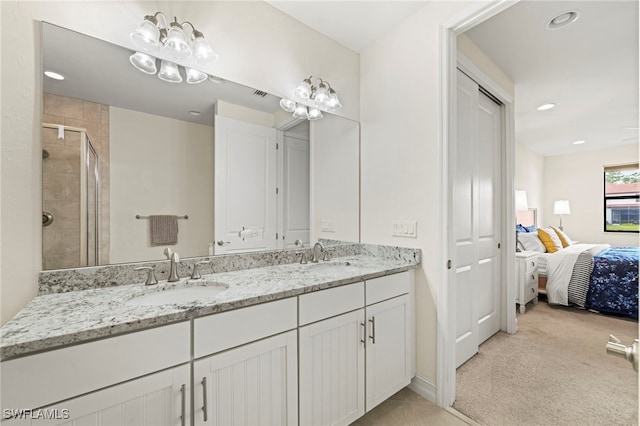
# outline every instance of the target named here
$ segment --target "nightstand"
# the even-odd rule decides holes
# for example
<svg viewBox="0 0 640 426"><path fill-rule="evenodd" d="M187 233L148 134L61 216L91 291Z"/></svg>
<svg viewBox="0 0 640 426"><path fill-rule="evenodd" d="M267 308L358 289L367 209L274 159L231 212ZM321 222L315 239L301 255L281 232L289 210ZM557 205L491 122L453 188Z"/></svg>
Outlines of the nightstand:
<svg viewBox="0 0 640 426"><path fill-rule="evenodd" d="M521 315L526 312L526 304L531 301L536 305L538 301L538 253L531 251L516 252L516 263L517 283L516 302L519 306Z"/></svg>

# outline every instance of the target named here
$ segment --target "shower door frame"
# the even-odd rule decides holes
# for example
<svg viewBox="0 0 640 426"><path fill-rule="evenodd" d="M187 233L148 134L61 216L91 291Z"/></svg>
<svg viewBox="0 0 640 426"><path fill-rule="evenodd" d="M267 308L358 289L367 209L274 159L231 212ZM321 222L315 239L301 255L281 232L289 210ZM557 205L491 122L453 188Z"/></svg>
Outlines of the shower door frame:
<svg viewBox="0 0 640 426"><path fill-rule="evenodd" d="M56 129L59 131L60 127L65 131L71 131L80 133L80 142L81 146L80 161L80 168L82 171L80 175L80 230L80 267L87 266L95 266L99 265L100 254L99 251L99 231L100 227L99 200L100 191L99 156L92 144L90 138L87 134L87 129L57 124L47 123L42 123L43 128ZM89 198L90 192L93 192L94 198L93 202L94 212L94 242L93 247L94 251L93 264L89 265L90 251L90 246L88 242L88 236L90 219ZM93 172L95 183L91 189L87 183L91 172ZM93 170L91 170L90 161L92 154L94 159Z"/></svg>

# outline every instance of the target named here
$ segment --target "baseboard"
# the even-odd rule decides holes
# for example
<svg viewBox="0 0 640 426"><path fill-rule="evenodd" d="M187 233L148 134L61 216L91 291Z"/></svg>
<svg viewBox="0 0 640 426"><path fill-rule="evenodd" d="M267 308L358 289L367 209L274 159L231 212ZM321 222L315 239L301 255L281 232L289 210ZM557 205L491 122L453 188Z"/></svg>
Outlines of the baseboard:
<svg viewBox="0 0 640 426"><path fill-rule="evenodd" d="M429 380L418 375L416 375L412 380L408 388L415 392L424 398L435 404L436 402L436 385Z"/></svg>

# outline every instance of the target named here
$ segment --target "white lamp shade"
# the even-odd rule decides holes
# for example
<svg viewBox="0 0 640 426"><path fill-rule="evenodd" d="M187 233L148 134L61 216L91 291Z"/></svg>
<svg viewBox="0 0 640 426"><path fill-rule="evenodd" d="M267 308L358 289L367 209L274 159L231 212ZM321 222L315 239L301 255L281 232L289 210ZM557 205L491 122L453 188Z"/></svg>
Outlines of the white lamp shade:
<svg viewBox="0 0 640 426"><path fill-rule="evenodd" d="M528 210L528 205L526 191L519 190L515 190L515 210L518 211L524 211Z"/></svg>
<svg viewBox="0 0 640 426"><path fill-rule="evenodd" d="M569 200L557 200L555 202L554 200L553 213L555 215L567 215L571 213L570 210Z"/></svg>
<svg viewBox="0 0 640 426"><path fill-rule="evenodd" d="M315 101L317 105L322 107L326 107L329 99L329 94L327 89L325 85L321 83L315 94Z"/></svg>
<svg viewBox="0 0 640 426"><path fill-rule="evenodd" d="M170 62L171 61L162 60L160 70L157 76L162 80L168 82L174 83L178 83L182 82L182 78L180 74L178 66L174 63Z"/></svg>
<svg viewBox="0 0 640 426"><path fill-rule="evenodd" d="M329 92L329 95L327 103L327 108L331 111L341 108L341 103L337 94L332 88Z"/></svg>
<svg viewBox="0 0 640 426"><path fill-rule="evenodd" d="M155 74L157 71L156 62L155 58L147 54L140 52L136 52L130 56L130 61L133 66L139 70L145 73L150 74Z"/></svg>
<svg viewBox="0 0 640 426"><path fill-rule="evenodd" d="M303 99L309 99L311 95L312 90L311 87L309 80L304 80L304 81L300 83L297 87L294 92L297 96Z"/></svg>
<svg viewBox="0 0 640 426"><path fill-rule="evenodd" d="M208 76L207 74L197 70L190 68L185 68L186 72L186 82L189 84L197 84L207 80Z"/></svg>

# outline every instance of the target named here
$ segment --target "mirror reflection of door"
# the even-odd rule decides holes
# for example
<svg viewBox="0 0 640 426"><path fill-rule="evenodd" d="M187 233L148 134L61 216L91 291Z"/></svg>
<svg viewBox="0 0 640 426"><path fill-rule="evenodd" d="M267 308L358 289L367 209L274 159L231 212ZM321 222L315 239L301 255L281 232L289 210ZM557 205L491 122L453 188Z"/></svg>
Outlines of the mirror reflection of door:
<svg viewBox="0 0 640 426"><path fill-rule="evenodd" d="M98 163L98 156L89 138L84 130L57 125L43 124L42 194L43 216L47 216L47 221L43 221L43 269L56 269L80 266L95 266L98 261L98 190L99 186Z"/></svg>
<svg viewBox="0 0 640 426"><path fill-rule="evenodd" d="M277 131L272 128L216 115L214 129L215 144L214 153L214 212L214 222L215 254L219 254L276 249L277 244L276 231L276 185L277 181L276 168L276 145Z"/></svg>

